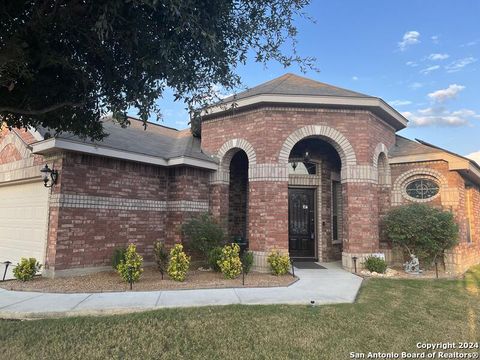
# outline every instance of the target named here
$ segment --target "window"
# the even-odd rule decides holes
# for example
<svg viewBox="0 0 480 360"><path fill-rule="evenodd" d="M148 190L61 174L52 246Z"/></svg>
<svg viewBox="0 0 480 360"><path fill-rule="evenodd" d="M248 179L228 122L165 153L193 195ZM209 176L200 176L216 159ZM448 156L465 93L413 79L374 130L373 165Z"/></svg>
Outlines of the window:
<svg viewBox="0 0 480 360"><path fill-rule="evenodd" d="M431 180L425 179L419 179L411 182L407 184L406 189L406 193L411 197L417 199L428 199L433 197L439 193L439 187L437 183Z"/></svg>
<svg viewBox="0 0 480 360"><path fill-rule="evenodd" d="M342 193L341 185L340 181L332 181L332 243L334 244L342 242Z"/></svg>
<svg viewBox="0 0 480 360"><path fill-rule="evenodd" d="M289 164L289 174L292 175L316 175L317 171L316 169L317 169L316 163L309 161L291 161Z"/></svg>

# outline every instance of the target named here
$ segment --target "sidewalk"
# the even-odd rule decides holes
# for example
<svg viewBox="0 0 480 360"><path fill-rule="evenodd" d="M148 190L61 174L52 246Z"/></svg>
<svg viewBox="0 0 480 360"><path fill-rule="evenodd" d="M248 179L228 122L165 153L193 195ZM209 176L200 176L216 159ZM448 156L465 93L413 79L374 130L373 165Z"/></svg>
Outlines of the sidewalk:
<svg viewBox="0 0 480 360"><path fill-rule="evenodd" d="M288 287L207 289L201 290L172 290L145 292L119 292L68 294L10 291L0 288L0 318L16 319L58 317L68 316L124 313L164 308L240 304L248 305L269 304L297 304L310 305L313 300L315 305L341 303L350 303L354 301L363 279L344 270L337 263L321 264L328 269L305 270L295 268L295 274L299 277L298 281Z"/></svg>

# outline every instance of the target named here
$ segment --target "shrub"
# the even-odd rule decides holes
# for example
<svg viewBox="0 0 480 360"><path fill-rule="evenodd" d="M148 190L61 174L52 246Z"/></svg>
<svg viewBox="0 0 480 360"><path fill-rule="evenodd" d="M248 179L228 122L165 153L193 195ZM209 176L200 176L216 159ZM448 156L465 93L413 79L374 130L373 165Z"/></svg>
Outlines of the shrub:
<svg viewBox="0 0 480 360"><path fill-rule="evenodd" d="M387 264L385 260L379 257L373 256L369 256L364 260L363 264L365 268L371 272L384 273L386 273L385 272L387 268Z"/></svg>
<svg viewBox="0 0 480 360"><path fill-rule="evenodd" d="M208 261L209 254L212 249L223 245L225 236L223 229L213 217L207 213L205 213L189 221L182 226L182 230L184 235L188 241L189 246L193 249L201 253L205 261Z"/></svg>
<svg viewBox="0 0 480 360"><path fill-rule="evenodd" d="M125 260L125 256L126 250L125 248L115 248L112 257L112 266L114 270L117 270L118 266L122 260Z"/></svg>
<svg viewBox="0 0 480 360"><path fill-rule="evenodd" d="M225 278L229 279L233 279L240 275L242 271L242 264L240 260L239 251L240 253L240 248L238 244L233 243L229 245L225 245L222 249L221 256L217 263L221 271Z"/></svg>
<svg viewBox="0 0 480 360"><path fill-rule="evenodd" d="M267 258L267 262L268 262L271 268L272 273L275 275L283 275L287 273L288 273L291 264L290 263L290 259L288 254L282 254L278 251L272 251Z"/></svg>
<svg viewBox="0 0 480 360"><path fill-rule="evenodd" d="M170 277L174 280L183 282L185 280L187 272L189 268L190 262L190 257L186 255L181 244L177 244L170 250L170 257L168 267L168 273Z"/></svg>
<svg viewBox="0 0 480 360"><path fill-rule="evenodd" d="M402 248L409 254L415 254L425 265L429 265L439 257L443 257L445 250L451 249L457 244L458 234L458 225L456 224L452 213L423 204L412 204L391 209L384 220L386 236L393 244Z"/></svg>
<svg viewBox="0 0 480 360"><path fill-rule="evenodd" d="M208 263L211 268L216 272L220 272L221 270L218 264L218 262L220 259L222 255L222 248L220 247L215 247L209 252Z"/></svg>
<svg viewBox="0 0 480 360"><path fill-rule="evenodd" d="M117 271L124 281L128 283L134 283L138 281L143 271L142 267L143 258L137 252L135 244L131 244L126 248L124 259L121 260L117 267Z"/></svg>
<svg viewBox="0 0 480 360"><path fill-rule="evenodd" d="M36 273L41 269L42 265L34 258L22 258L20 259L20 263L17 264L13 270L13 273L16 279L23 281L28 281L32 280Z"/></svg>
<svg viewBox="0 0 480 360"><path fill-rule="evenodd" d="M164 279L164 274L167 270L168 264L168 258L169 260L168 252L166 251L164 243L157 241L154 245L154 254L157 266L158 269L161 274L162 280Z"/></svg>
<svg viewBox="0 0 480 360"><path fill-rule="evenodd" d="M250 272L253 265L253 259L254 261L253 253L250 251L245 251L242 256L242 263L243 271L246 275L247 274Z"/></svg>

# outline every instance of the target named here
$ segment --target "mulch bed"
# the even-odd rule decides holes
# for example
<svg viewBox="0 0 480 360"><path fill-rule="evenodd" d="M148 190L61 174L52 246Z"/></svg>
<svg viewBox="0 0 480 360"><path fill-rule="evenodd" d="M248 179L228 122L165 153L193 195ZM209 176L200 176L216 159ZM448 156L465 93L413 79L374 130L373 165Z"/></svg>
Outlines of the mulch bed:
<svg viewBox="0 0 480 360"><path fill-rule="evenodd" d="M436 279L436 274L435 269L422 270L422 272L418 274L412 274L406 273L402 267L395 266L396 267L390 268L396 272L390 276L386 276L382 274L380 276L378 275L375 276L361 272L356 274L366 278L375 277L382 277L390 279ZM462 278L462 275L458 275L454 274L446 273L443 268L439 266L438 277L440 279L450 279L454 280Z"/></svg>
<svg viewBox="0 0 480 360"><path fill-rule="evenodd" d="M177 282L169 279L167 274L163 281L160 274L155 267L145 267L140 281L133 285L133 291L143 291L193 289L220 288L243 287L284 287L294 283L297 279L290 275L278 276L262 273L252 272L245 276L245 285L242 285L242 276L232 280L225 279L221 273L217 273L210 271L202 271L196 270L188 272L187 279L183 282ZM61 293L80 293L125 291L129 291L129 285L123 281L117 273L113 271L103 272L80 276L50 279L43 277L36 277L32 281L24 282L13 280L0 282L0 287L10 290Z"/></svg>

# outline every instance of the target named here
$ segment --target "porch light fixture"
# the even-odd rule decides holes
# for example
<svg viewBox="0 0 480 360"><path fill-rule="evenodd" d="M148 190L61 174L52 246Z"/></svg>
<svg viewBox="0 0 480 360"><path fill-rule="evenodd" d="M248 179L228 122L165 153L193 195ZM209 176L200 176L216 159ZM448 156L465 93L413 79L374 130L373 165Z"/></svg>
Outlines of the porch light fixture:
<svg viewBox="0 0 480 360"><path fill-rule="evenodd" d="M311 158L308 150L306 150L303 157L303 162L310 162ZM293 169L293 171L295 171L298 165L298 163L297 161L293 161L291 165Z"/></svg>
<svg viewBox="0 0 480 360"><path fill-rule="evenodd" d="M309 162L311 160L310 155L308 150L306 150L304 156L304 160L305 162Z"/></svg>
<svg viewBox="0 0 480 360"><path fill-rule="evenodd" d="M43 180L44 184L45 187L50 188L54 186L57 182L58 176L58 171L53 168L51 169L48 166L48 164L44 164L46 165L40 170L43 176Z"/></svg>

